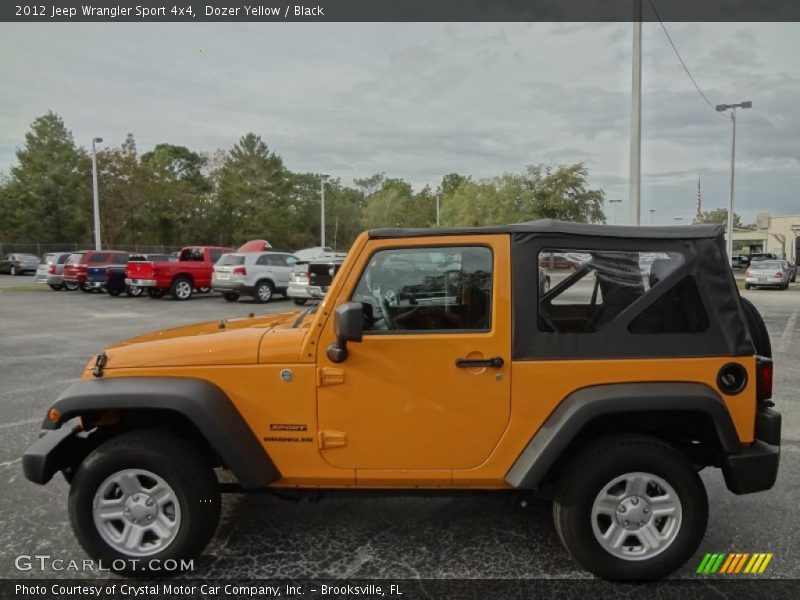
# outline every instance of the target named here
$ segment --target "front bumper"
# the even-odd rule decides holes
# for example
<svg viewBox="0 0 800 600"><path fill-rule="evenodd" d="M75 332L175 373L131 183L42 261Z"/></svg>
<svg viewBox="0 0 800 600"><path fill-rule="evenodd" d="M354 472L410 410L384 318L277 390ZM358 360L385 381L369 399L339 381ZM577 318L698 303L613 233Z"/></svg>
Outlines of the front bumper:
<svg viewBox="0 0 800 600"><path fill-rule="evenodd" d="M22 458L23 471L26 478L34 483L45 484L52 478L55 473L75 464L79 459L84 448L87 434L83 432L77 420L67 423L58 429L50 430L43 430L41 436L24 454Z"/></svg>
<svg viewBox="0 0 800 600"><path fill-rule="evenodd" d="M125 284L129 286L144 287L158 287L156 280L152 279L139 279L125 278Z"/></svg>
<svg viewBox="0 0 800 600"><path fill-rule="evenodd" d="M37 273L35 279L35 283L39 284L56 285L61 285L63 282L63 275L58 274L54 275L48 274L41 274Z"/></svg>
<svg viewBox="0 0 800 600"><path fill-rule="evenodd" d="M769 408L759 408L756 417L756 438L753 444L744 448L738 454L728 455L723 462L722 467L726 485L730 491L736 494L744 494L767 490L773 487L777 478L780 458L780 446L781 416L779 412Z"/></svg>

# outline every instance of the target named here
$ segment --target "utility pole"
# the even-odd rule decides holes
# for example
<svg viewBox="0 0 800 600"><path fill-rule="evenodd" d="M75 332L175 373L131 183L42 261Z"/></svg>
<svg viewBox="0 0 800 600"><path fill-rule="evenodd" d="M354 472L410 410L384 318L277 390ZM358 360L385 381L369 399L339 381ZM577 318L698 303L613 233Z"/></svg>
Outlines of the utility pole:
<svg viewBox="0 0 800 600"><path fill-rule="evenodd" d="M92 140L92 163L93 185L93 206L95 242L95 250L102 250L101 239L99 205L99 198L96 153L96 143L102 143L103 139L99 137L94 137Z"/></svg>
<svg viewBox="0 0 800 600"><path fill-rule="evenodd" d="M642 67L642 0L634 0L633 21L632 87L629 172L629 225L640 225L641 158L641 89Z"/></svg>
<svg viewBox="0 0 800 600"><path fill-rule="evenodd" d="M722 104L716 105L715 109L719 112L730 110L730 115L732 126L731 161L729 195L727 221L726 242L726 248L729 261L731 261L733 256L733 230L734 214L733 210L734 200L735 153L736 143L736 108L748 109L752 107L752 101L744 101L736 104Z"/></svg>
<svg viewBox="0 0 800 600"><path fill-rule="evenodd" d="M613 224L617 225L617 205L622 202L622 199L611 199L607 202L614 205L613 220Z"/></svg>
<svg viewBox="0 0 800 600"><path fill-rule="evenodd" d="M324 248L325 246L325 182L329 175L322 175L320 184L321 202L321 247Z"/></svg>

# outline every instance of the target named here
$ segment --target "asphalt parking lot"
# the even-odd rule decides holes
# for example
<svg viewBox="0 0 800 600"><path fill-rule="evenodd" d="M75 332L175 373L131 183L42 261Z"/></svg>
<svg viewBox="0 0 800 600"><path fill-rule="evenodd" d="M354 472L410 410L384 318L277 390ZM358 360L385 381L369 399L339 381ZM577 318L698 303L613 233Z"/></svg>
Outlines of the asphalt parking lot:
<svg viewBox="0 0 800 600"><path fill-rule="evenodd" d="M549 505L534 503L523 509L500 497L327 499L317 503L284 501L267 495L227 495L223 502L223 516L215 538L196 566L195 576L250 578L411 578L589 578L564 551L553 529ZM77 378L90 357L112 342L156 329L206 320L296 309L284 298L263 306L244 299L232 304L213 294L197 296L188 302L122 297L33 289L33 278L0 276L0 536L0 577L87 577L90 573L15 570L14 557L21 554L46 554L67 560L85 558L71 531L66 510L67 485L60 476L44 488L28 482L21 472L20 455L37 437L43 414L62 389ZM707 534L697 554L675 577L691 579L705 552L774 552L774 558L762 578L800 578L800 519L797 506L800 495L800 408L796 394L800 381L800 323L800 284L793 284L788 291L758 290L743 292L761 310L771 334L776 368L774 403L783 414L783 453L778 483L772 491L739 497L728 492L718 470L705 470L702 475L708 489L711 512Z"/></svg>

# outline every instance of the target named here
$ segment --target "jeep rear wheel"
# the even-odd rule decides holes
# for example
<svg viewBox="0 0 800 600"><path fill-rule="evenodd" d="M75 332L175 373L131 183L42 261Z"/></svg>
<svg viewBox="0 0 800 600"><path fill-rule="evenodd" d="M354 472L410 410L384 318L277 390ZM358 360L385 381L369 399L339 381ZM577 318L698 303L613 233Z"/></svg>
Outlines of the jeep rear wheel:
<svg viewBox="0 0 800 600"><path fill-rule="evenodd" d="M193 287L191 281L186 277L178 277L173 280L170 290L170 294L173 299L179 301L188 300L193 295Z"/></svg>
<svg viewBox="0 0 800 600"><path fill-rule="evenodd" d="M746 298L740 296L740 303L745 317L747 328L751 336L755 350L758 355L770 358L772 357L771 343L768 331L762 317L756 307Z"/></svg>
<svg viewBox="0 0 800 600"><path fill-rule="evenodd" d="M570 554L585 568L599 577L615 580L640 580L661 578L675 571L689 559L700 544L706 529L708 510L706 491L691 463L673 447L657 439L641 436L618 436L599 440L575 456L559 481L554 504L554 520L558 534Z"/></svg>
<svg viewBox="0 0 800 600"><path fill-rule="evenodd" d="M131 431L112 439L94 450L79 467L72 482L69 495L69 513L71 524L80 543L89 555L108 564L123 559L127 565L123 571L133 571L132 559L140 559L139 570L151 559L184 559L196 557L205 547L216 529L220 513L220 499L217 480L211 468L204 462L200 453L184 440L167 432L155 431Z"/></svg>

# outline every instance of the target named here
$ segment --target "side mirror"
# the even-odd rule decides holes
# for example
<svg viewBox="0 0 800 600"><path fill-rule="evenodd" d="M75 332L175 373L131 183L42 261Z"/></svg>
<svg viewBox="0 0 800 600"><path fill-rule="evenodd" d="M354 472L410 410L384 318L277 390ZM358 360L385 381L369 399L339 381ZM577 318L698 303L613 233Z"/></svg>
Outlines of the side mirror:
<svg viewBox="0 0 800 600"><path fill-rule="evenodd" d="M334 329L337 340L329 345L327 352L328 357L332 362L337 363L343 362L347 357L347 342L361 342L363 333L363 308L361 303L353 302L346 302L337 307L334 314Z"/></svg>

